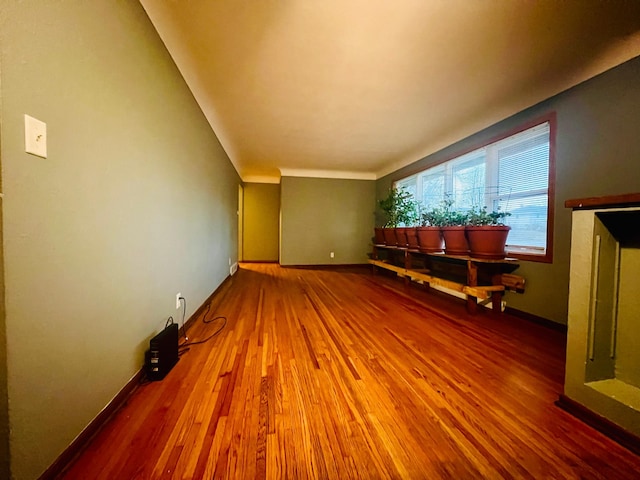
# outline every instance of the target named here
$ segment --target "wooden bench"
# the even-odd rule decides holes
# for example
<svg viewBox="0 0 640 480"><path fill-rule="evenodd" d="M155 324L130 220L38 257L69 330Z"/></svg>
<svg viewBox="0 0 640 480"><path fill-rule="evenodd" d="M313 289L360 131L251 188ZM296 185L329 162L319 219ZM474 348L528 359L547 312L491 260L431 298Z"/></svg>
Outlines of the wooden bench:
<svg viewBox="0 0 640 480"><path fill-rule="evenodd" d="M502 312L502 295L507 290L523 293L525 281L523 277L511 274L519 267L518 259L508 258L498 260L474 258L467 256L458 256L434 253L427 253L400 247L381 245L374 245L372 257L369 261L373 268L373 273L377 267L395 272L400 277L404 277L405 284L409 285L412 280L423 283L427 288L431 286L440 286L466 295L467 301L467 310L471 313L477 313L478 299L482 302L491 301L494 313L498 314ZM424 264L423 268L414 268L415 259L421 259ZM379 259L379 253L381 249L387 253L387 259Z"/></svg>

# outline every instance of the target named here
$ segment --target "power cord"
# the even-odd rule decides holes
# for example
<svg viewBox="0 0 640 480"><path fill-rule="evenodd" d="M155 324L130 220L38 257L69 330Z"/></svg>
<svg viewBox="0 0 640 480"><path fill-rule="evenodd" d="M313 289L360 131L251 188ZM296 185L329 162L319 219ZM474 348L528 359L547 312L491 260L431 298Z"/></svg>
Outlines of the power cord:
<svg viewBox="0 0 640 480"><path fill-rule="evenodd" d="M227 319L225 316L221 315L208 319L206 318L210 310L211 304L210 302L207 306L207 309L204 313L202 323L207 324L212 323L219 319L223 319L222 325L213 333L203 340L198 341L186 342L179 346L179 348L185 348L180 354L184 353L189 350L190 346L203 344L209 341L216 336L225 328L227 323Z"/></svg>
<svg viewBox="0 0 640 480"><path fill-rule="evenodd" d="M181 296L180 298L179 296L179 301L182 301L183 305L183 306L182 329L184 338L188 342L189 340L186 334L185 324L186 306L186 298Z"/></svg>
<svg viewBox="0 0 640 480"><path fill-rule="evenodd" d="M190 342L186 334L185 318L186 314L186 299L183 297L179 297L179 300L183 301L183 314L182 325L183 335L185 339L185 343L177 345L179 349L178 354L180 356L189 351L191 346L203 344L209 341L219 334L227 325L227 316L219 315L209 319L206 319L211 307L211 303L208 304L206 310L203 315L202 320L204 324L208 324L220 319L224 319L222 325L213 333L203 340ZM140 386L146 385L153 382L148 378L146 368L139 383ZM165 329L170 325L175 323L174 318L170 315L165 323Z"/></svg>

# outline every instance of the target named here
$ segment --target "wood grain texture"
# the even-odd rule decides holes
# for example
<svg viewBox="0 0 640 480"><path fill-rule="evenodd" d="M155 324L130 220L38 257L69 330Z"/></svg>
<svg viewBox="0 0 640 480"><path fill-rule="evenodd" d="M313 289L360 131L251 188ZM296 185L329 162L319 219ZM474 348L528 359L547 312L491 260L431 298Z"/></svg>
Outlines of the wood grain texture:
<svg viewBox="0 0 640 480"><path fill-rule="evenodd" d="M274 264L244 264L212 301L211 313L228 317L227 327L209 343L191 348L163 381L140 387L67 472L64 479L254 479L342 479L407 478L414 479L537 478L638 479L640 458L553 405L563 390L565 336L561 333L509 316L468 315L461 303L448 301L415 287L408 293L395 279L372 275L360 269L347 270L287 269ZM197 322L188 333L192 340L204 339L220 325Z"/></svg>
<svg viewBox="0 0 640 480"><path fill-rule="evenodd" d="M575 401L563 394L561 394L556 402L556 405L580 419L587 424L600 431L637 455L640 455L640 439L635 435L581 404Z"/></svg>
<svg viewBox="0 0 640 480"><path fill-rule="evenodd" d="M615 207L627 207L640 205L640 193L628 193L630 194L625 194L597 197L591 197L566 200L565 205L566 208L580 209L608 208Z"/></svg>

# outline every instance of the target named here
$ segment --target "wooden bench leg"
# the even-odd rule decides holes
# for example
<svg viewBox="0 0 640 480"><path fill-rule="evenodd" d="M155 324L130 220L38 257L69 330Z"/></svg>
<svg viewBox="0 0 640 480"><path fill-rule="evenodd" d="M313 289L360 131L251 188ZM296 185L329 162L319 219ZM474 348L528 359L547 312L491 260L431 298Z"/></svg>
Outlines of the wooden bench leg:
<svg viewBox="0 0 640 480"><path fill-rule="evenodd" d="M502 292L492 292L491 298L492 302L492 308L494 315L498 315L502 314ZM493 275L491 280L493 285L501 285L501 275Z"/></svg>
<svg viewBox="0 0 640 480"><path fill-rule="evenodd" d="M412 266L411 257L410 253L406 249L404 252L404 261L405 269L410 270ZM405 276L404 279L404 283L405 287L409 287L411 283L411 279L409 276Z"/></svg>
<svg viewBox="0 0 640 480"><path fill-rule="evenodd" d="M492 309L494 314L497 315L501 315L502 313L502 292L492 292L491 298L492 302Z"/></svg>
<svg viewBox="0 0 640 480"><path fill-rule="evenodd" d="M467 295L467 309L468 313L472 314L476 314L477 312L477 298L473 296L469 295Z"/></svg>
<svg viewBox="0 0 640 480"><path fill-rule="evenodd" d="M470 261L467 261L467 285L472 286L477 286L478 281L477 279L478 275L478 271L477 266ZM467 294L467 309L468 313L473 314L477 313L477 298Z"/></svg>

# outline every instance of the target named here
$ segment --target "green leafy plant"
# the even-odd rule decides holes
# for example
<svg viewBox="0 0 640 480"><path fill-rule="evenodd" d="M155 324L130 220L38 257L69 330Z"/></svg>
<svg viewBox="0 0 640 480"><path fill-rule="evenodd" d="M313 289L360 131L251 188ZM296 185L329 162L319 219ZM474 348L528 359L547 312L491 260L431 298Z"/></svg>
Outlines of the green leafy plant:
<svg viewBox="0 0 640 480"><path fill-rule="evenodd" d="M468 222L468 215L467 213L454 208L454 201L450 196L446 196L437 207L435 207L430 210L421 213L420 219L422 226L435 226L439 227L452 226L465 226Z"/></svg>
<svg viewBox="0 0 640 480"><path fill-rule="evenodd" d="M454 200L448 195L446 195L442 202L440 207L439 207L442 212L442 216L443 226L465 226L468 222L468 213L458 210L454 208Z"/></svg>
<svg viewBox="0 0 640 480"><path fill-rule="evenodd" d="M386 220L385 227L390 228L401 226L412 226L417 224L418 220L418 204L413 197L414 196L403 187L399 188L391 188L386 198L382 199L377 203L386 216Z"/></svg>
<svg viewBox="0 0 640 480"><path fill-rule="evenodd" d="M506 217L512 215L508 212L503 212L499 208L491 212L488 212L488 208L485 206L481 208L475 206L468 212L468 225L475 226L500 225L501 226L505 224L504 221Z"/></svg>
<svg viewBox="0 0 640 480"><path fill-rule="evenodd" d="M427 226L440 227L444 225L444 217L441 210L437 208L432 209L427 211L420 211L420 226Z"/></svg>

